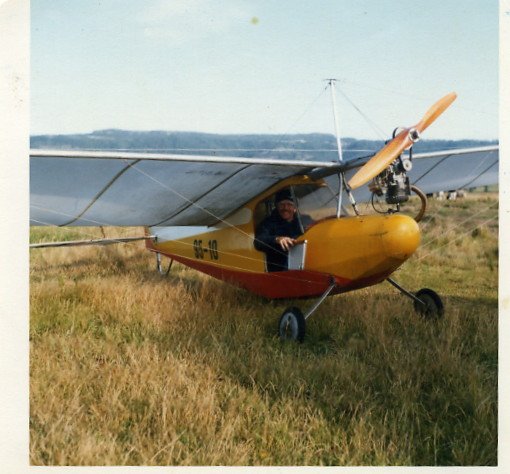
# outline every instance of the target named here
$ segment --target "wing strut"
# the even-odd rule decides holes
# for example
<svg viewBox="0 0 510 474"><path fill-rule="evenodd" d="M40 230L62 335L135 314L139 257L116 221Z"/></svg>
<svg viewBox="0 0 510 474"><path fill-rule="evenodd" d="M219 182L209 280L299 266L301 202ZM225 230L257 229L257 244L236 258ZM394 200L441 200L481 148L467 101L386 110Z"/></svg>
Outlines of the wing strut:
<svg viewBox="0 0 510 474"><path fill-rule="evenodd" d="M64 247L76 246L95 245L107 245L119 243L123 243L144 240L153 239L156 237L151 235L151 236L115 238L95 239L88 240L70 241L50 242L46 242L31 244L28 246L31 248Z"/></svg>
<svg viewBox="0 0 510 474"><path fill-rule="evenodd" d="M338 121L335 98L335 87L336 79L332 78L327 79L331 91L333 114L334 118L335 132L337 147L339 166L344 164L342 153L341 139L339 133ZM339 218L341 214L343 189L345 189L356 215L359 215L355 200L353 196L350 187L346 184L345 173L339 170L338 174L339 180L339 184L337 202L337 208L336 217Z"/></svg>

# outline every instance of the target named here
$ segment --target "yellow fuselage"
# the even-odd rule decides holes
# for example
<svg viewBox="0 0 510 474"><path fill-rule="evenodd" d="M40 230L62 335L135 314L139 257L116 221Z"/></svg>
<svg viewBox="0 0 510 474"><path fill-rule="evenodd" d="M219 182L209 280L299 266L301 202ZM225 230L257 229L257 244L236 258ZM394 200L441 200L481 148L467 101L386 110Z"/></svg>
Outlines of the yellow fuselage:
<svg viewBox="0 0 510 474"><path fill-rule="evenodd" d="M159 252L215 277L232 282L257 293L272 298L282 298L319 295L335 278L338 292L370 285L381 281L392 273L413 254L420 242L420 232L416 221L404 215L394 214L331 218L318 222L308 229L299 239L308 241L303 270L269 273L265 271L265 254L254 248L254 224L252 219L236 225L223 223L216 227L190 229L198 232L188 235L173 231L163 232L158 227L150 230L158 236L157 242L147 244L151 250ZM247 218L250 210L244 209Z"/></svg>

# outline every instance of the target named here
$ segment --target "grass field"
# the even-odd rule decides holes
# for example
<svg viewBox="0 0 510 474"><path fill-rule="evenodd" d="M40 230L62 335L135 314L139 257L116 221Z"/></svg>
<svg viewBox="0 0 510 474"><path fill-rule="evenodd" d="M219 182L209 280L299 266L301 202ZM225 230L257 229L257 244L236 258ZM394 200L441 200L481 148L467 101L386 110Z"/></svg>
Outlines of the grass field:
<svg viewBox="0 0 510 474"><path fill-rule="evenodd" d="M438 322L423 321L414 313L412 303L387 283L327 299L307 324L307 338L303 344L281 344L276 335L277 320L286 306L308 307L313 301L279 302L265 300L175 264L167 277L157 274L154 258L140 242L107 247L32 249L30 271L30 460L33 465L497 465L498 243L497 194L486 194L454 201L433 201L422 224L423 246L393 277L412 291L428 286L443 296L446 317ZM67 229L33 228L31 241L87 238L101 235L99 229ZM124 229L105 229L108 236L119 235Z"/></svg>

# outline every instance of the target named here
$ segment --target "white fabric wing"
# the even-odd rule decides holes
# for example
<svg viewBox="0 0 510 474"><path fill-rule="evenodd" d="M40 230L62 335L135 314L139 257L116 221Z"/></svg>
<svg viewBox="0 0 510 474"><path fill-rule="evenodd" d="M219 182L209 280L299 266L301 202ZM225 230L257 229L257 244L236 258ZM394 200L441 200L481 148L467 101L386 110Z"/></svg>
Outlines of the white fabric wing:
<svg viewBox="0 0 510 474"><path fill-rule="evenodd" d="M86 226L204 226L216 224L247 202L278 182L293 175L311 173L326 176L334 190L338 185L338 178L331 175L339 170L339 163L244 158L97 152L31 150L30 167L30 211L31 225ZM410 181L427 193L488 185L498 183L499 150L497 146L419 154L414 155L412 169L409 173ZM357 202L369 201L371 192L364 186L354 192ZM356 160L356 167L347 171L347 181L370 157Z"/></svg>
<svg viewBox="0 0 510 474"><path fill-rule="evenodd" d="M468 149L422 154L417 154L413 160L413 168L409 174L411 182L427 193L452 190L472 188L498 183L498 174L499 152L498 146Z"/></svg>
<svg viewBox="0 0 510 474"><path fill-rule="evenodd" d="M211 225L224 218L270 186L290 176L301 174L317 166L333 166L328 162L284 161L242 158L200 157L177 155L153 155L48 151L44 150L32 150L30 168L30 211L31 225L86 226L112 225L117 226L164 226Z"/></svg>

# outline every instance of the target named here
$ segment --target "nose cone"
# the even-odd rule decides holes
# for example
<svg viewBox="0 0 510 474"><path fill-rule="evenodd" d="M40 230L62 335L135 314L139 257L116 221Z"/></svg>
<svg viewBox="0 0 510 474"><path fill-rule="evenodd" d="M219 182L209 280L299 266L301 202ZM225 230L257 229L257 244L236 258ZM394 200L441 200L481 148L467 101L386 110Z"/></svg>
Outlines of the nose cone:
<svg viewBox="0 0 510 474"><path fill-rule="evenodd" d="M404 215L397 214L388 217L385 222L384 228L385 232L382 236L384 250L387 256L403 261L410 257L416 250L420 243L420 231L417 222L413 219Z"/></svg>

